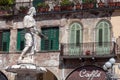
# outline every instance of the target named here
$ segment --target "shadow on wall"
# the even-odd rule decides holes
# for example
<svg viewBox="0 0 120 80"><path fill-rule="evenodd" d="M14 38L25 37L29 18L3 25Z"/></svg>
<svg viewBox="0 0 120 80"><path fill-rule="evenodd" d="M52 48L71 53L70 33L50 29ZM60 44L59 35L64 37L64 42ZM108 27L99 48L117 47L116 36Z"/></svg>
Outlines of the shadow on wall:
<svg viewBox="0 0 120 80"><path fill-rule="evenodd" d="M6 76L3 72L0 71L0 80L8 80Z"/></svg>
<svg viewBox="0 0 120 80"><path fill-rule="evenodd" d="M23 74L25 75L21 74L17 74L15 77L15 80L20 80L18 79L23 80L28 80L29 77L29 80L59 80L57 78L52 72L48 71L45 73L40 73L33 75L34 73L32 75L28 74ZM27 77L26 78L26 76L27 76ZM0 78L0 80L1 80L1 79Z"/></svg>

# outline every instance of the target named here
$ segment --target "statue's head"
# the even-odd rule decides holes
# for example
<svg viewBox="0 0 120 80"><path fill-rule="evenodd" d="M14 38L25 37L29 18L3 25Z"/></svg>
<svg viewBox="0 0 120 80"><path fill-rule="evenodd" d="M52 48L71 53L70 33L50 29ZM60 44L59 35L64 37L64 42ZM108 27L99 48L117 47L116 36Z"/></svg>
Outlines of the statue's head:
<svg viewBox="0 0 120 80"><path fill-rule="evenodd" d="M35 7L31 7L28 12L27 14L37 15L36 14L36 12Z"/></svg>

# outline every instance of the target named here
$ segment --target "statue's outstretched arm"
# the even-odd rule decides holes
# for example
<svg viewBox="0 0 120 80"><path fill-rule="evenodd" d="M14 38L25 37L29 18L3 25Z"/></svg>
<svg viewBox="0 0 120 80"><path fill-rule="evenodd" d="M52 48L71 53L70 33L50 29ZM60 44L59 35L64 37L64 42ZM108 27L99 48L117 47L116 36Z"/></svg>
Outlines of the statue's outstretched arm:
<svg viewBox="0 0 120 80"><path fill-rule="evenodd" d="M48 39L48 37L41 33L37 28L38 27L34 27L35 33L42 38L47 39Z"/></svg>

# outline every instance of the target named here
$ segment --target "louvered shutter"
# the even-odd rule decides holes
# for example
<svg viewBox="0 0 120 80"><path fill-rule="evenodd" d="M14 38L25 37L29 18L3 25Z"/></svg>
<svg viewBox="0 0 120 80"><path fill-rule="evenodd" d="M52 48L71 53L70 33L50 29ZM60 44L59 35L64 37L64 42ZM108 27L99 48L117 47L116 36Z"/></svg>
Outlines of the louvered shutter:
<svg viewBox="0 0 120 80"><path fill-rule="evenodd" d="M25 30L21 29L19 29L17 33L17 50L19 51L23 50L25 44L25 40L24 42L25 38L24 40Z"/></svg>
<svg viewBox="0 0 120 80"><path fill-rule="evenodd" d="M2 51L9 51L9 47L10 37L10 31L9 30L5 30L4 32L3 30L2 37Z"/></svg>

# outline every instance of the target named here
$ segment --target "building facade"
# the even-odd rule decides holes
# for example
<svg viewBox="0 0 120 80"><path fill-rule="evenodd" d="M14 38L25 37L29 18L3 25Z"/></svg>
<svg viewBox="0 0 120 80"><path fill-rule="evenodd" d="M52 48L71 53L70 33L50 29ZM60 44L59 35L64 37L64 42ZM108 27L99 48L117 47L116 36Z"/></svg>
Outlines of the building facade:
<svg viewBox="0 0 120 80"><path fill-rule="evenodd" d="M35 6L37 11L37 15L35 17L37 24L38 29L45 35L49 38L46 40L37 36L37 51L35 55L34 56L34 64L47 69L47 72L43 73L34 74L34 71L33 74L30 80L31 80L33 76L37 78L35 80L97 80L119 80L120 78L120 70L118 66L119 66L120 60L119 61L120 53L119 54L120 47L120 33L119 28L120 22L119 24L120 18L120 1L113 0L101 1L95 0L94 2L90 2L85 0L80 1L75 0L72 9L65 10L65 8L62 8L56 12L54 7L57 4L62 2L51 0L52 1L46 0L45 3L50 5L48 11L42 11L41 13L36 5L40 2L45 2L42 0L20 0L16 0L14 5L12 5L11 9L12 10L5 13L0 12L0 68L0 80L28 80L23 78L25 77L23 76L28 76L28 74L24 75L8 72L6 71L6 67L9 66L17 64L18 58L25 45L24 37L25 31L23 24L23 19L26 14L29 7L34 6ZM104 70L103 65L111 58L115 58L116 62L113 66L113 67L109 69L109 71ZM77 6L76 6L79 1L80 5L80 9L77 9ZM92 7L88 4L93 3L94 3L93 7ZM23 11L22 10L22 9L27 9ZM3 6L2 4L1 7Z"/></svg>

